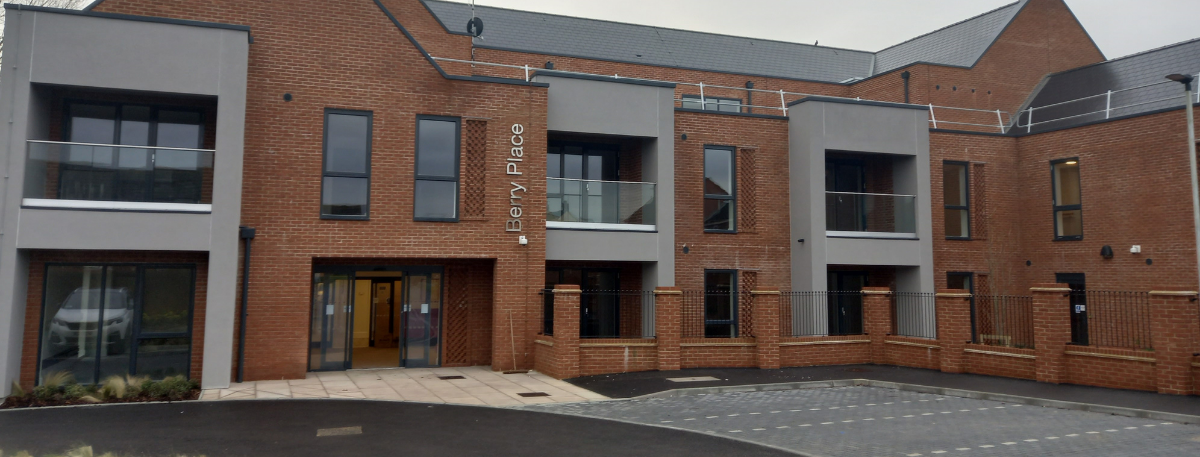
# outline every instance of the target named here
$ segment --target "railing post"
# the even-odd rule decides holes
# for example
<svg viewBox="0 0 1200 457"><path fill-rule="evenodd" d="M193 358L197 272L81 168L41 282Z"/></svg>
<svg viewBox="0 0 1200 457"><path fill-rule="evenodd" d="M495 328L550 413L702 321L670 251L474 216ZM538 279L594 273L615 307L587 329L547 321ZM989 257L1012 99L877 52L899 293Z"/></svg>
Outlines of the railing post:
<svg viewBox="0 0 1200 457"><path fill-rule="evenodd" d="M936 117L934 111L934 107L931 103L927 106L929 106L929 112L931 121L933 124L933 128L937 130L937 122Z"/></svg>
<svg viewBox="0 0 1200 457"><path fill-rule="evenodd" d="M561 284L554 287L554 347L556 374L561 379L573 378L580 376L580 300L582 291L578 285L565 285Z"/></svg>
<svg viewBox="0 0 1200 457"><path fill-rule="evenodd" d="M781 367L780 354L780 307L781 293L778 291L754 290L750 292L753 298L752 313L753 317L754 335L756 339L756 356L758 367L762 369L777 369Z"/></svg>
<svg viewBox="0 0 1200 457"><path fill-rule="evenodd" d="M783 116L787 116L788 107L787 109L787 107L785 94L784 90L780 89L779 93L781 98L781 110L783 114Z"/></svg>
<svg viewBox="0 0 1200 457"><path fill-rule="evenodd" d="M1111 114L1111 98L1113 91L1109 90L1106 95L1106 109L1105 111L1106 115L1106 119L1109 119Z"/></svg>
<svg viewBox="0 0 1200 457"><path fill-rule="evenodd" d="M707 110L707 102L704 90L704 83L700 81L699 85L700 95L701 106L701 110Z"/></svg>
<svg viewBox="0 0 1200 457"><path fill-rule="evenodd" d="M529 67L526 63L524 66L525 79L527 83L530 80Z"/></svg>
<svg viewBox="0 0 1200 457"><path fill-rule="evenodd" d="M1066 284L1047 283L1049 284L1037 284L1030 289L1033 300L1033 310L1034 342L1036 358L1036 381L1052 383L1061 383L1066 381L1065 364L1065 349L1071 337L1069 297L1071 290Z"/></svg>
<svg viewBox="0 0 1200 457"><path fill-rule="evenodd" d="M657 345L658 369L662 371L677 370L681 369L681 350L680 342L682 334L683 295L679 289L658 287L654 290L655 302L655 330Z"/></svg>
<svg viewBox="0 0 1200 457"><path fill-rule="evenodd" d="M1200 352L1200 309L1196 300L1197 291L1153 291L1149 292L1151 321L1151 338L1154 351L1157 391L1166 394L1189 395L1195 393L1192 364L1193 354Z"/></svg>
<svg viewBox="0 0 1200 457"><path fill-rule="evenodd" d="M971 295L967 290L951 289L938 290L936 297L936 321L939 344L941 348L940 357L940 371L951 373L960 373L965 371L964 360L964 353L965 345L971 338L970 303Z"/></svg>
<svg viewBox="0 0 1200 457"><path fill-rule="evenodd" d="M1027 129L1027 133L1031 133L1031 129L1033 124L1033 115L1034 109L1035 108L1031 107L1027 110L1028 114L1027 125L1026 124Z"/></svg>
<svg viewBox="0 0 1200 457"><path fill-rule="evenodd" d="M1000 129L1000 133L1004 134L1005 132L1005 126L1003 120L1002 112L998 109L996 112L998 119L998 124Z"/></svg>
<svg viewBox="0 0 1200 457"><path fill-rule="evenodd" d="M878 364L886 363L885 337L890 333L892 327L891 304L892 291L886 287L864 287L862 291L864 330L868 335L871 342L871 363Z"/></svg>

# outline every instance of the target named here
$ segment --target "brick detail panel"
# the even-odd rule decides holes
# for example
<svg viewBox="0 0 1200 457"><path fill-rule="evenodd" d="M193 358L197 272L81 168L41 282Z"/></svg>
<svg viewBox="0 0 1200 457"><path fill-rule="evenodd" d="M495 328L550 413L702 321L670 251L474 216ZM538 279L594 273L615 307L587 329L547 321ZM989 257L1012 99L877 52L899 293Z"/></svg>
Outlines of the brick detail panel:
<svg viewBox="0 0 1200 457"><path fill-rule="evenodd" d="M463 141L465 160L463 166L463 192L462 203L463 207L462 220L481 220L486 219L486 202L485 198L486 180L487 122L482 120L465 120L463 134Z"/></svg>
<svg viewBox="0 0 1200 457"><path fill-rule="evenodd" d="M445 344L443 350L444 366L466 366L470 363L469 356L470 343L468 327L469 323L468 310L468 290L466 286L467 271L465 267L457 266L448 268L446 278L448 283L446 287L447 297L444 303L446 307L444 321L446 327L443 332Z"/></svg>
<svg viewBox="0 0 1200 457"><path fill-rule="evenodd" d="M757 233L758 229L757 204L757 163L756 158L757 150L753 148L742 148L738 150L737 164L738 184L737 182L738 216L737 228L740 232L749 233Z"/></svg>

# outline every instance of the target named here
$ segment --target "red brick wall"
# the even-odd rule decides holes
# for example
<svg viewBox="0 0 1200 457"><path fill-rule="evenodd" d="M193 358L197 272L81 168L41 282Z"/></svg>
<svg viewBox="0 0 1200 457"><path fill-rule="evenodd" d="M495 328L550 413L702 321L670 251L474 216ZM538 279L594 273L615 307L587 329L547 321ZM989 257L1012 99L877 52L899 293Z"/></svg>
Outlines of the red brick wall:
<svg viewBox="0 0 1200 457"><path fill-rule="evenodd" d="M871 363L871 349L868 342L835 343L834 341L863 340L867 337L814 337L812 338L782 338L780 343L785 344L779 349L781 366L786 367L829 365L858 364ZM815 344L793 345L800 342L808 343L819 342L824 344Z"/></svg>
<svg viewBox="0 0 1200 457"><path fill-rule="evenodd" d="M681 339L681 368L716 367L753 367L757 366L755 342L753 338L740 338L736 339L707 340L701 339Z"/></svg>
<svg viewBox="0 0 1200 457"><path fill-rule="evenodd" d="M1066 383L1125 389L1155 391L1157 386L1155 367L1155 363L1067 354L1066 359ZM1108 353L1119 352L1123 355L1146 357L1146 353L1139 351L1115 351L1109 350L1104 352ZM1091 351L1087 348L1073 348L1068 345L1068 350L1074 351L1097 352L1102 351ZM1154 353L1150 353L1151 359Z"/></svg>
<svg viewBox="0 0 1200 457"><path fill-rule="evenodd" d="M968 373L1029 379L1036 379L1035 358L1023 358L991 354L984 354L973 352L964 353L965 368ZM1029 356L1034 356L1035 352L1030 349L1020 349L981 345L967 344L966 349L982 351Z"/></svg>
<svg viewBox="0 0 1200 457"><path fill-rule="evenodd" d="M580 354L580 376L587 376L601 374L657 370L657 347L651 346L621 346L619 340L586 340L581 343ZM645 341L635 340L633 344L641 344Z"/></svg>
<svg viewBox="0 0 1200 457"><path fill-rule="evenodd" d="M887 336L885 340L885 354L884 358L885 364L939 370L940 366L941 349L936 346L938 341L898 336ZM916 344L936 347L926 347L901 344L895 342Z"/></svg>
<svg viewBox="0 0 1200 457"><path fill-rule="evenodd" d="M35 385L39 356L38 352L43 318L42 311L46 263L153 263L190 264L196 267L196 277L192 324L190 377L199 381L201 377L207 294L208 257L206 253L181 252L101 251L32 251L30 259L25 325L20 374L20 383L23 387L30 388Z"/></svg>

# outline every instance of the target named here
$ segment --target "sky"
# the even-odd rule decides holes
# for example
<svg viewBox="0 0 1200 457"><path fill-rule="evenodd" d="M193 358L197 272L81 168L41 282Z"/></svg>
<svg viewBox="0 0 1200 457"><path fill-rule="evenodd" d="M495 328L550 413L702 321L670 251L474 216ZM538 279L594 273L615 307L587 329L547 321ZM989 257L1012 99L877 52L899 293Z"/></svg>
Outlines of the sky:
<svg viewBox="0 0 1200 457"><path fill-rule="evenodd" d="M1013 2L1015 0L476 0L476 5L498 7L775 40L804 43L868 51L876 51ZM1110 59L1200 37L1200 0L1065 0L1103 53ZM451 0L467 4L471 0Z"/></svg>

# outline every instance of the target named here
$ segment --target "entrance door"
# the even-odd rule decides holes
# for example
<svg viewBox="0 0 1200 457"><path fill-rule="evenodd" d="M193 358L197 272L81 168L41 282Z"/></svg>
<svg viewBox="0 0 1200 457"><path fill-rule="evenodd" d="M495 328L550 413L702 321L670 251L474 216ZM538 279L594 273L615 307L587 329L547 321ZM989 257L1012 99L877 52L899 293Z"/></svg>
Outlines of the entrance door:
<svg viewBox="0 0 1200 457"><path fill-rule="evenodd" d="M1071 290L1069 298L1072 337L1071 344L1084 345L1089 345L1089 337L1085 275L1081 273L1056 273L1056 282L1068 284Z"/></svg>
<svg viewBox="0 0 1200 457"><path fill-rule="evenodd" d="M827 278L829 295L828 304L829 335L856 335L862 333L862 296L860 292L867 284L867 274L863 272L850 272L830 271Z"/></svg>
<svg viewBox="0 0 1200 457"><path fill-rule="evenodd" d="M353 283L352 274L315 273L312 298L312 317L310 343L309 366L310 371L342 370L350 368L350 355L352 334L351 299L353 295Z"/></svg>
<svg viewBox="0 0 1200 457"><path fill-rule="evenodd" d="M582 290L589 292L580 296L580 337L585 338L615 338L620 336L620 311L619 296L614 293L593 293L597 291L615 292L620 286L618 271L614 269L558 268L547 268L546 289L552 289L559 284L578 284ZM549 326L544 328L552 330L553 302L552 297L546 300L546 317Z"/></svg>
<svg viewBox="0 0 1200 457"><path fill-rule="evenodd" d="M402 338L405 343L402 349L402 367L431 367L440 365L440 353L441 293L442 273L428 272L407 275L406 291L402 308L404 334Z"/></svg>

